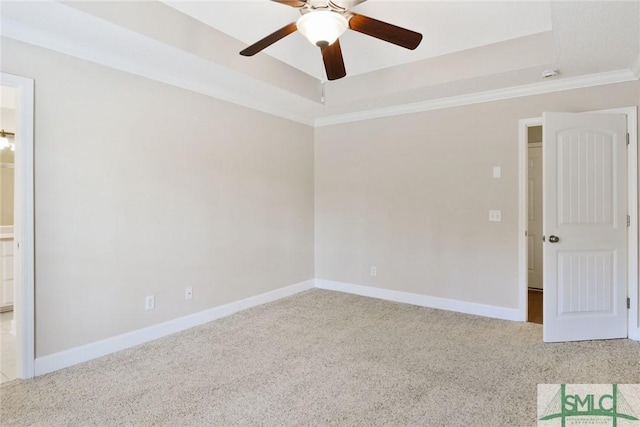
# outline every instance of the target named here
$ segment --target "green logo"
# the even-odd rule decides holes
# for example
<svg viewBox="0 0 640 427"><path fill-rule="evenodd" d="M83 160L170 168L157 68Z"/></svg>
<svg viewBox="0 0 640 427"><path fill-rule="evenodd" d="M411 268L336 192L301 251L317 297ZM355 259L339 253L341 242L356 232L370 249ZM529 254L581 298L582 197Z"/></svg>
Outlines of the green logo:
<svg viewBox="0 0 640 427"><path fill-rule="evenodd" d="M586 385L579 392L567 393L566 383L561 385L545 409L538 421L545 421L559 419L562 427L566 426L567 420L580 421L571 417L582 417L581 425L590 424L598 418L604 421L611 421L613 426L617 427L619 419L638 421L629 403L620 390L617 384L607 385L610 389L602 389L606 386L596 385L587 392L583 391Z"/></svg>

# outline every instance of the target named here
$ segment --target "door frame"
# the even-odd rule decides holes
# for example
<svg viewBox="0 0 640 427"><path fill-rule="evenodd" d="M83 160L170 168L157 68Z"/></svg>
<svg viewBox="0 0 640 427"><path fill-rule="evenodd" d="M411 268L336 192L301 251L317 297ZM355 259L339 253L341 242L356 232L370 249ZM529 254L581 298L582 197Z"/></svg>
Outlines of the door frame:
<svg viewBox="0 0 640 427"><path fill-rule="evenodd" d="M628 212L630 219L627 242L628 248L628 265L627 269L628 287L628 296L631 301L631 306L628 312L628 337L633 340L640 341L640 321L638 308L639 302L638 267L638 133L637 106L593 111L587 111L592 113L625 114L627 118L627 130L630 139L627 162ZM542 117L519 119L519 221L518 258L519 262L518 285L519 292L518 317L521 321L527 321L527 293L528 289L527 266L527 207L527 187L528 171L527 164L528 152L527 147L528 127L544 125Z"/></svg>
<svg viewBox="0 0 640 427"><path fill-rule="evenodd" d="M15 276L14 311L14 316L17 345L16 350L16 373L18 378L25 379L34 377L35 343L35 315L34 282L35 278L34 199L34 80L6 73L0 71L0 85L16 88L16 159L14 172L20 180L20 190L14 192L14 209L18 214L14 219L14 257L20 257L22 268L20 274Z"/></svg>

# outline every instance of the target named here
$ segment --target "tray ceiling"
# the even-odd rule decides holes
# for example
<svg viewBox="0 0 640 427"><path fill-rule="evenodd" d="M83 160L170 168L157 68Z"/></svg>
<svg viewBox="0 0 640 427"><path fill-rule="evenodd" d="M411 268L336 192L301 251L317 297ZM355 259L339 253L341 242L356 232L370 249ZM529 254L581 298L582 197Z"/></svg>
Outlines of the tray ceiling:
<svg viewBox="0 0 640 427"><path fill-rule="evenodd" d="M355 12L424 33L423 44L413 52L348 30L341 40L348 75L342 79L325 83L320 52L299 34L294 33L254 57L241 57L238 53L248 45L297 18L298 10L268 0L254 1L110 1L106 2L84 1L2 1L0 32L3 36L81 58L296 121L318 125L422 110L593 85L635 80L640 76L640 1L513 1L509 2L467 1L410 1L370 0L355 7ZM558 77L544 80L540 74L547 69L560 69Z"/></svg>

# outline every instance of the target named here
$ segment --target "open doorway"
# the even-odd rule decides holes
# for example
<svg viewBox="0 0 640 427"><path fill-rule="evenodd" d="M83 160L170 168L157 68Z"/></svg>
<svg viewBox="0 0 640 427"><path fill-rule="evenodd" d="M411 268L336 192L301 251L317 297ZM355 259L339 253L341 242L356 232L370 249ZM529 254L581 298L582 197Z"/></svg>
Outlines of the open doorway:
<svg viewBox="0 0 640 427"><path fill-rule="evenodd" d="M2 316L2 331L5 332L5 317L9 317L8 322L8 333L13 337L15 356L8 352L4 368L12 377L25 379L33 377L35 356L34 349L35 328L34 321L34 272L35 261L34 252L34 158L33 154L34 138L34 80L0 72L0 88L6 95L2 102L3 122L7 121L6 127L14 126L13 133L8 128L2 146L13 154L13 225L2 230L3 238L2 246L5 271L0 276L0 280L4 274L7 283L0 283L0 290L5 301L11 300L11 304L2 304L10 315ZM10 380L10 376L5 374L6 380ZM3 353L6 348L3 343Z"/></svg>
<svg viewBox="0 0 640 427"><path fill-rule="evenodd" d="M527 276L528 290L527 294L528 304L527 320L534 323L543 324L543 254L542 240L543 232L542 214L543 209L542 152L543 136L541 124L527 127L527 163L528 167L527 176L527 247Z"/></svg>
<svg viewBox="0 0 640 427"><path fill-rule="evenodd" d="M0 383L7 382L17 378L16 364L17 348L16 331L14 317L14 264L13 260L14 232L14 184L16 119L15 121L16 93L14 88L0 85Z"/></svg>

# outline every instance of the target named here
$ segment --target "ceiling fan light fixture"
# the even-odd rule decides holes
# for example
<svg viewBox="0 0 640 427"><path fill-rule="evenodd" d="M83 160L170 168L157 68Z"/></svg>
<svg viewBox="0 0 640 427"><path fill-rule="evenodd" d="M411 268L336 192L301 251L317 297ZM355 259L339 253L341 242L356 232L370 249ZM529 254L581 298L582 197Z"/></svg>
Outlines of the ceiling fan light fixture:
<svg viewBox="0 0 640 427"><path fill-rule="evenodd" d="M348 26L347 19L342 15L338 13L329 11L314 11L305 14L300 17L296 24L299 31L313 44L321 47L325 47L334 43L346 30Z"/></svg>

